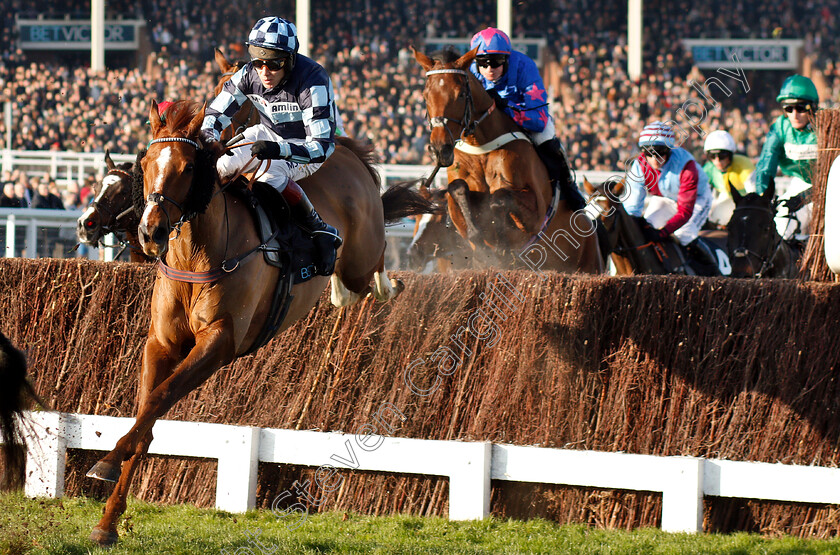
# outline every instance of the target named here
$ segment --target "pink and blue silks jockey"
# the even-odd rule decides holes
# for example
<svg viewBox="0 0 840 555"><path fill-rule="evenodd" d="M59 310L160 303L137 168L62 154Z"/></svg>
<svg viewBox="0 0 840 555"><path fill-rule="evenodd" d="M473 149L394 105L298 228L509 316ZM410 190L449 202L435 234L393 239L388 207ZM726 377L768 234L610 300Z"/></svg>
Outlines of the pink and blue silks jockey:
<svg viewBox="0 0 840 555"><path fill-rule="evenodd" d="M584 208L585 202L574 181L562 146L555 134L554 119L549 115L547 93L535 62L525 54L512 49L510 38L501 30L489 27L473 35L469 49L478 48L474 62L470 66L471 71L496 102L497 106L505 111L530 137L553 182L558 182L564 197L572 210Z"/></svg>

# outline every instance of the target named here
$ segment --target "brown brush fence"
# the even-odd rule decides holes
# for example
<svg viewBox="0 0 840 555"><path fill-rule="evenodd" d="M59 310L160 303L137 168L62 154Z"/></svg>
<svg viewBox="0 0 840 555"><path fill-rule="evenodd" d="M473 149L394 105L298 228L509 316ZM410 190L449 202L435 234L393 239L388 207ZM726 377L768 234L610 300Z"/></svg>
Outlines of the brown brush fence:
<svg viewBox="0 0 840 555"><path fill-rule="evenodd" d="M619 278L549 275L547 280L526 272L504 274L524 300L507 295L509 306L493 319L497 334L467 340L457 331L479 307L489 312L483 293L500 275L492 272L466 272L453 275L401 275L408 288L396 301L382 305L369 300L349 309L334 309L325 296L308 316L255 355L235 361L174 407L165 418L287 428L357 432L384 400L392 403L408 417L394 435L417 438L474 440L659 455L682 455L835 467L840 461L840 286L814 282L683 278ZM147 266L54 260L3 259L0 263L2 331L28 352L36 388L57 410L132 417L154 269ZM498 516L534 517L620 528L660 525L661 496L656 494L494 482L492 512ZM447 514L447 484L444 478L355 473L321 507L374 513ZM706 529L711 531L748 530L822 537L834 535L840 525L837 507L707 498ZM214 462L155 457L143 463L132 492L147 500L213 506L216 468ZM424 399L408 390L401 377L406 365L444 345L472 352L431 397ZM311 469L263 465L258 496L263 507L295 480L311 479ZM81 477L98 454L74 451L67 478L67 494L104 495L104 486ZM431 384L432 375L414 375L418 386Z"/></svg>
<svg viewBox="0 0 840 555"><path fill-rule="evenodd" d="M832 163L840 152L840 110L835 109L817 111L815 126L817 130L819 154L812 185L812 197L813 205L811 227L812 233L807 246L805 254L800 264L803 276L807 279L818 281L838 281L838 277L830 271L825 259L824 245L825 197L828 174Z"/></svg>

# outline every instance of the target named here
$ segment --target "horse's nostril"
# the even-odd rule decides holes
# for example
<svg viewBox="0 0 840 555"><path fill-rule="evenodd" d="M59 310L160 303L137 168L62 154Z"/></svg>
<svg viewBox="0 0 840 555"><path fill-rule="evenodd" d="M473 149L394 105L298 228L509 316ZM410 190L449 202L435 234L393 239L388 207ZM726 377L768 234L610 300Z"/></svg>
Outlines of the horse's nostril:
<svg viewBox="0 0 840 555"><path fill-rule="evenodd" d="M154 242L159 243L165 242L168 236L168 232L162 227L157 227L154 231L152 238L153 238Z"/></svg>

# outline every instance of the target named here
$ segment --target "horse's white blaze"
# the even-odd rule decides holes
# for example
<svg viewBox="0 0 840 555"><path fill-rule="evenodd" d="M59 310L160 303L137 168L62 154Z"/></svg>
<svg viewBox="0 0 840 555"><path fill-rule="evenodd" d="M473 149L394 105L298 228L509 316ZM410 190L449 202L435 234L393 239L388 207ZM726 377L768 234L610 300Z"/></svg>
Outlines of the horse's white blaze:
<svg viewBox="0 0 840 555"><path fill-rule="evenodd" d="M160 152L156 160L158 167L158 174L155 183L153 187L153 191L158 192L162 184L166 168L169 163L171 157L172 151L171 147L166 146Z"/></svg>
<svg viewBox="0 0 840 555"><path fill-rule="evenodd" d="M347 289L335 273L331 277L331 302L334 306L339 307L349 306L357 302L361 297L360 295Z"/></svg>
<svg viewBox="0 0 840 555"><path fill-rule="evenodd" d="M432 214L423 214L418 224L417 231L412 239L411 243L408 248L412 248L419 240L422 236L427 226L430 222L432 218Z"/></svg>
<svg viewBox="0 0 840 555"><path fill-rule="evenodd" d="M92 207L88 207L79 219L79 221L85 221L93 216L94 212L94 208L91 206Z"/></svg>
<svg viewBox="0 0 840 555"><path fill-rule="evenodd" d="M372 294L376 300L384 302L392 299L398 295L392 283L387 274L387 270L383 269L383 272L374 272L374 281L375 283Z"/></svg>
<svg viewBox="0 0 840 555"><path fill-rule="evenodd" d="M107 175L102 181L102 187L98 195L96 196L95 201L100 201L109 187L110 186L120 181L120 177L113 175Z"/></svg>
<svg viewBox="0 0 840 555"><path fill-rule="evenodd" d="M161 150L156 160L158 167L158 172L152 191L155 192L159 192L163 182L165 170L171 157L172 152L171 147L167 146ZM158 204L153 201L148 201L141 219L141 225L148 225L148 217L151 210Z"/></svg>

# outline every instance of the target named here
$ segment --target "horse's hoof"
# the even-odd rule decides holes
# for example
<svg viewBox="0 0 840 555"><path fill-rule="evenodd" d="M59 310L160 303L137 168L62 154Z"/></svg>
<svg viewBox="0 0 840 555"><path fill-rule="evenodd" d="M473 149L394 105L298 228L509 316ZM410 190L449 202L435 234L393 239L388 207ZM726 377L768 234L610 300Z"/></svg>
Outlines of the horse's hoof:
<svg viewBox="0 0 840 555"><path fill-rule="evenodd" d="M90 540L102 547L109 547L114 545L118 540L118 534L115 532L105 531L98 527L93 529L90 536Z"/></svg>
<svg viewBox="0 0 840 555"><path fill-rule="evenodd" d="M109 462L102 460L100 460L87 472L86 477L111 482L115 482L119 479L121 468Z"/></svg>
<svg viewBox="0 0 840 555"><path fill-rule="evenodd" d="M405 285L403 281L395 278L391 278L390 281L395 293L394 297L402 293L405 289Z"/></svg>

